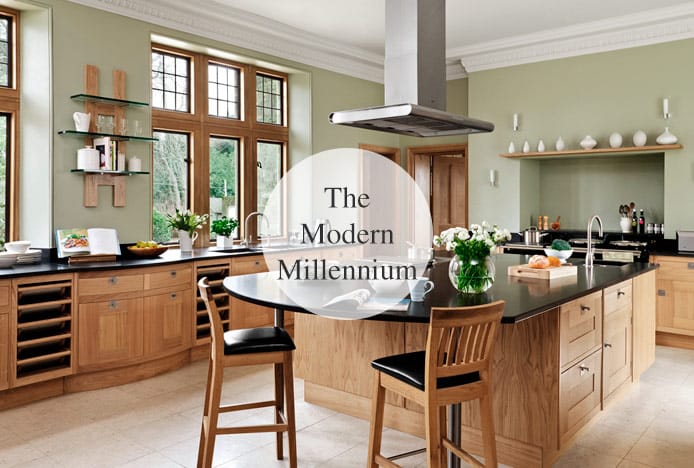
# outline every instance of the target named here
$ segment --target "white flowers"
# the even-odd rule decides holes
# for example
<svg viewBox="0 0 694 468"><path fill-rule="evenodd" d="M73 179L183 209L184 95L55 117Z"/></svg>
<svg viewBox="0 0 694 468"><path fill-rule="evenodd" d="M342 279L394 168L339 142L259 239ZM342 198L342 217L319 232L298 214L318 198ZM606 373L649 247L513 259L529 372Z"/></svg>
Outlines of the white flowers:
<svg viewBox="0 0 694 468"><path fill-rule="evenodd" d="M490 226L485 220L480 224L471 224L469 229L461 227L455 227L444 230L433 238L433 244L438 247L445 246L446 250L453 251L458 244L462 244L468 241L477 241L484 244L491 249L494 246L505 242L511 239L511 235L508 229L499 229L497 225Z"/></svg>

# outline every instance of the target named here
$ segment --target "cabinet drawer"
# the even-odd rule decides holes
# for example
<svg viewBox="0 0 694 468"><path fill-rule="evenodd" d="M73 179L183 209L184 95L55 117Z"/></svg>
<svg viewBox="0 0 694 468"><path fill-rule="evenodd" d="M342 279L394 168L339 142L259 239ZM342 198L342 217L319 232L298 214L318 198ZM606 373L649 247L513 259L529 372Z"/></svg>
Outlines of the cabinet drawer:
<svg viewBox="0 0 694 468"><path fill-rule="evenodd" d="M560 433L563 442L579 429L600 409L601 393L601 352L598 350L562 373L560 377L559 413Z"/></svg>
<svg viewBox="0 0 694 468"><path fill-rule="evenodd" d="M629 280L605 289L604 292L603 305L603 314L606 315L624 309L631 309L632 305L632 281Z"/></svg>
<svg viewBox="0 0 694 468"><path fill-rule="evenodd" d="M602 292L596 292L560 306L560 365L563 370L575 361L601 347L602 337Z"/></svg>
<svg viewBox="0 0 694 468"><path fill-rule="evenodd" d="M147 289L172 288L178 289L181 287L187 287L191 285L192 277L192 268L189 266L180 266L163 269L159 269L146 272L144 278L144 288Z"/></svg>
<svg viewBox="0 0 694 468"><path fill-rule="evenodd" d="M656 274L658 279L667 280L687 281L694 282L694 258L688 257L654 257L654 261L659 264L659 267Z"/></svg>
<svg viewBox="0 0 694 468"><path fill-rule="evenodd" d="M231 274L234 275L248 274L268 271L263 255L257 255L257 256L247 257L232 260L231 265Z"/></svg>
<svg viewBox="0 0 694 468"><path fill-rule="evenodd" d="M133 292L138 292L143 290L144 279L143 274L139 273L135 274L110 272L111 273L94 273L80 274L78 281L78 293L80 297L87 296L108 295L116 293Z"/></svg>

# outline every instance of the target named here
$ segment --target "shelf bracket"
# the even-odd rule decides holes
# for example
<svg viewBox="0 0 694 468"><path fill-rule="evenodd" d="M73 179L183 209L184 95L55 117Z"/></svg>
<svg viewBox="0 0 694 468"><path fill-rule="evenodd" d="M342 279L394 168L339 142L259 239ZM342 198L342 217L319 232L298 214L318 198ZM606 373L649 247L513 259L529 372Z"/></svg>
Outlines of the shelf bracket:
<svg viewBox="0 0 694 468"><path fill-rule="evenodd" d="M113 207L122 207L126 206L125 177L120 177L109 174L84 174L84 196L83 205L86 207L98 207L98 186L112 186Z"/></svg>

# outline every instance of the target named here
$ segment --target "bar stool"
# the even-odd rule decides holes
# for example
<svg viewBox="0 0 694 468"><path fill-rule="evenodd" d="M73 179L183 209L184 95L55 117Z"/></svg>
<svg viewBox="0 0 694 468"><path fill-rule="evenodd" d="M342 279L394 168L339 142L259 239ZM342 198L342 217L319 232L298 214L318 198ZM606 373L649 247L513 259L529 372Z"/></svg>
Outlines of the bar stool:
<svg viewBox="0 0 694 468"><path fill-rule="evenodd" d="M264 432L275 432L277 459L283 459L283 432L288 432L288 443L290 467L297 467L292 358L292 352L295 348L293 340L283 328L269 327L233 330L224 332L216 305L206 278L202 278L198 283L200 294L206 306L211 327L211 349L198 456L197 467L211 467L216 435ZM275 400L220 406L224 368L253 365L274 363L275 379ZM252 409L271 406L275 408L275 424L249 426L218 427L218 413ZM286 397L286 416L284 410L283 393Z"/></svg>
<svg viewBox="0 0 694 468"><path fill-rule="evenodd" d="M375 370L367 467L381 466L394 467L398 466L380 453L381 447L385 394L386 388L423 406L425 421L427 464L429 468L445 466L447 450L475 466L485 466L446 437L446 406L479 398L482 435L486 466L497 467L495 434L493 422L490 373L494 346L500 321L505 305L504 301L497 301L486 305L454 308L432 308L427 341L426 350L384 357L372 361L372 366Z"/></svg>

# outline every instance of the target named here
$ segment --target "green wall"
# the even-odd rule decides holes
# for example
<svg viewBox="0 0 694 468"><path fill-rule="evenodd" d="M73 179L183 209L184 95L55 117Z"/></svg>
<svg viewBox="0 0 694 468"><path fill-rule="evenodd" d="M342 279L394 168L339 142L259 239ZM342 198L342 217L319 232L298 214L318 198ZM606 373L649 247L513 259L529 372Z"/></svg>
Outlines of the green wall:
<svg viewBox="0 0 694 468"><path fill-rule="evenodd" d="M469 76L469 115L495 122L497 128L492 134L474 135L469 138L470 219L500 223L512 229L526 228L536 214L561 215L565 226L583 228L591 214L600 214L607 230L618 230L618 205L632 200L647 210L647 218L665 223L667 236L672 238L677 229L694 229L694 212L687 206L694 187L694 153L688 145L694 135L694 87L692 83L694 63L691 59L693 39L669 43L473 73ZM608 137L613 132L621 132L626 146L637 129L645 130L649 144L655 144L655 139L663 130L662 97L669 97L672 116L670 130L679 137L684 149L654 155L624 158L619 156L594 160L555 160L548 162L510 160L497 156L506 152L511 140L519 150L525 139L535 148L540 137L551 150L557 137L562 136L569 148L577 149L579 141L588 133L598 140L598 147L608 147ZM489 187L487 174L490 169L498 170L498 187ZM512 132L512 114L520 113L520 132Z"/></svg>
<svg viewBox="0 0 694 468"><path fill-rule="evenodd" d="M50 56L42 58L51 85L49 102L42 102L41 121L22 121L23 127L32 128L29 134L41 136L49 150L32 152L32 165L44 167L43 175L27 169L22 176L23 187L21 204L44 206L38 223L35 211L22 210L20 221L21 236L32 240L33 245L44 247L53 245L54 229L84 226L114 227L118 229L121 243L150 238L151 204L143 201L151 199L151 176L134 176L127 179L127 207L112 208L110 188L100 188L98 208L82 207L83 177L69 172L75 167L76 151L83 146L83 139L56 135L60 129L73 129L72 113L83 109L83 105L70 99L70 95L82 92L84 84L84 64L93 64L99 67L100 94L112 96L112 69L120 69L126 71L127 81L126 95L129 99L150 102L150 40L152 33L182 40L199 47L239 54L254 60L270 62L290 69L291 112L290 117L290 161L294 163L315 152L338 147L356 147L360 143L394 146L400 145L397 136L330 125L328 119L329 111L382 104L383 94L382 85L224 44L219 42L60 0L31 1L34 6L45 7L43 29L34 31L34 35L23 42L25 55L33 39L50 35ZM143 159L145 171L151 169L151 144L128 142L127 157L136 155ZM150 111L135 108L127 111L127 117L140 119L148 124L151 120ZM45 191L49 187L49 196L37 202L33 190L27 188L35 184ZM41 21L32 21L35 26L41 26Z"/></svg>

